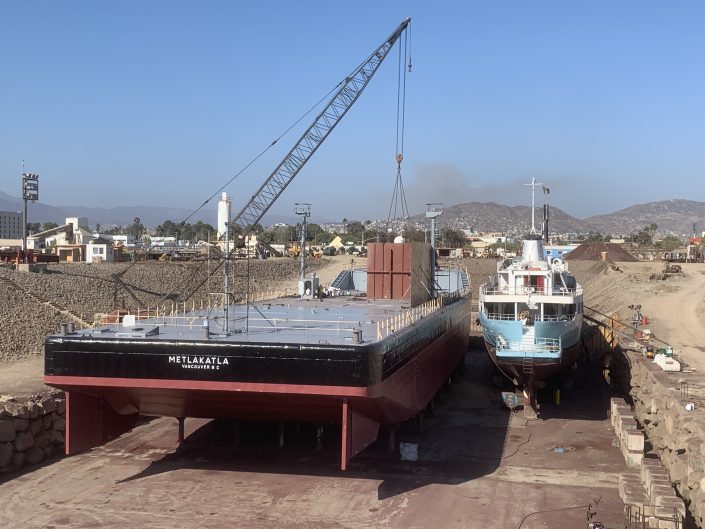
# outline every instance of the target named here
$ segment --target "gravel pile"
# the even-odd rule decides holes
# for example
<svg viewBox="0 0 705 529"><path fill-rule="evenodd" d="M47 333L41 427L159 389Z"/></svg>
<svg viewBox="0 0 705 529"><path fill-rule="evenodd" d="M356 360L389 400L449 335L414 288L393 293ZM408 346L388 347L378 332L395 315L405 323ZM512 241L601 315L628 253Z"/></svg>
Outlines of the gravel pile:
<svg viewBox="0 0 705 529"><path fill-rule="evenodd" d="M567 260L601 260L602 252L607 252L607 257L610 262L635 262L639 260L619 245L614 243L609 243L595 242L593 243L585 243L580 245L565 256Z"/></svg>
<svg viewBox="0 0 705 529"><path fill-rule="evenodd" d="M208 279L208 263L181 263L149 261L138 263L131 267L124 263L80 264L63 264L49 265L46 273L21 273L0 268L0 276L8 278L18 286L19 290L6 282L0 282L0 363L26 358L43 353L43 336L58 329L60 323L68 321L67 317L54 315L54 310L24 294L23 290L82 316L86 321L92 321L96 313L110 312L116 308L136 309L138 305L123 288L116 289L112 275L125 271L122 279L146 306L153 307L167 296L172 300L180 302L187 297L197 304L208 302L209 294L222 292L223 284L222 267ZM299 261L291 259L250 260L250 291L279 290L291 286L291 282L299 276ZM242 260L231 263L230 285L234 299L242 298L246 286L247 261ZM318 259L307 264L307 272L312 272L326 264L328 260ZM215 268L216 262L211 262L211 269Z"/></svg>
<svg viewBox="0 0 705 529"><path fill-rule="evenodd" d="M11 288L5 283L0 283L0 363L12 362L36 355L43 347L44 336L57 328L61 322L59 318L54 316L54 311L25 298L23 294Z"/></svg>

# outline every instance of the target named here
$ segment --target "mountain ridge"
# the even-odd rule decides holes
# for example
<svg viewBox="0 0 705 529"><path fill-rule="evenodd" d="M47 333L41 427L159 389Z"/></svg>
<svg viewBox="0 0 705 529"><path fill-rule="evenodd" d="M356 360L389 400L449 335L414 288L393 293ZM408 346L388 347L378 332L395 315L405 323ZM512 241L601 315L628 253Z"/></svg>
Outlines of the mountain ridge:
<svg viewBox="0 0 705 529"><path fill-rule="evenodd" d="M686 199L668 199L641 204L635 204L608 214L595 215L580 219L550 204L550 228L560 233L583 233L595 232L617 236L629 234L656 223L659 232L683 235L692 233L694 223L698 232L705 230L705 203ZM138 216L143 224L154 227L166 220L178 222L190 215L192 210L175 207L153 206L117 206L109 208L82 206L51 205L39 202L29 205L30 222L62 222L66 217L77 216L87 217L92 225L130 224ZM443 214L439 219L439 225L456 229L472 229L479 232L498 231L520 234L531 228L531 208L527 206L509 206L493 202L468 202L444 207ZM23 201L0 190L0 210L21 211ZM191 218L190 222L204 221L214 226L216 217L215 204L213 207L199 211ZM266 216L267 223L281 222L292 223L294 217L272 214ZM411 216L412 221L422 224L426 224L425 213ZM535 213L536 226L540 228L542 221L542 211L540 206Z"/></svg>

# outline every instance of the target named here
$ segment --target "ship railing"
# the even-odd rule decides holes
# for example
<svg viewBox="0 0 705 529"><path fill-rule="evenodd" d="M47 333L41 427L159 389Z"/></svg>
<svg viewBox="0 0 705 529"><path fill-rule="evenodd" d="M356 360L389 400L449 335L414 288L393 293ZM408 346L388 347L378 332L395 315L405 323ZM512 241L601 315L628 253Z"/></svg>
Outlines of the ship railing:
<svg viewBox="0 0 705 529"><path fill-rule="evenodd" d="M519 341L515 341L497 340L496 347L497 352L503 352L507 351L527 353L537 353L542 352L561 353L561 338L534 338L531 342Z"/></svg>
<svg viewBox="0 0 705 529"><path fill-rule="evenodd" d="M276 333L284 331L305 332L315 332L317 337L321 333L329 332L343 335L353 341L355 331L361 330L361 322L358 318L352 319L340 317L336 319L301 319L270 317L263 315L256 315L242 316L240 312L236 317L230 317L230 321L239 324L247 320L248 332L265 331L269 333ZM192 309L185 307L186 311L180 312L183 307L180 303L179 309L175 308L173 312L156 309L140 309L132 311L120 311L120 314L107 314L101 324L119 324L126 315L134 316L136 321L166 328L170 327L197 331L202 327L204 320L211 320L211 331L218 335L219 319L213 319L206 308L200 313L197 306ZM220 307L211 307L217 309Z"/></svg>
<svg viewBox="0 0 705 529"><path fill-rule="evenodd" d="M534 317L534 321L552 322L567 321L571 321L575 319L575 313L566 313L568 314L554 315L544 315L542 318L539 314ZM516 321L523 319L521 315L496 313L485 313L485 317L491 320L512 321Z"/></svg>
<svg viewBox="0 0 705 529"><path fill-rule="evenodd" d="M223 293L211 293L211 299L195 301L195 299L185 302L168 301L154 307L144 307L132 309L118 310L108 313L95 313L93 326L120 323L125 315L133 315L137 321L168 316L183 317L187 314L199 311L210 311L223 308L225 300ZM248 298L235 301L230 300L230 304L245 304L249 299L250 303L299 295L297 289L291 288L256 291L249 293Z"/></svg>
<svg viewBox="0 0 705 529"><path fill-rule="evenodd" d="M480 286L480 293L484 295L528 295L532 294L541 295L564 296L571 296L582 295L583 292L582 287L579 286L573 289L562 288L556 288L550 289L533 286L505 287L500 288L495 285L490 285L486 283Z"/></svg>
<svg viewBox="0 0 705 529"><path fill-rule="evenodd" d="M376 332L377 340L381 340L398 331L413 324L419 320L465 295L469 289L464 289L441 295L418 306L403 310L399 313L384 320L378 321L376 325Z"/></svg>

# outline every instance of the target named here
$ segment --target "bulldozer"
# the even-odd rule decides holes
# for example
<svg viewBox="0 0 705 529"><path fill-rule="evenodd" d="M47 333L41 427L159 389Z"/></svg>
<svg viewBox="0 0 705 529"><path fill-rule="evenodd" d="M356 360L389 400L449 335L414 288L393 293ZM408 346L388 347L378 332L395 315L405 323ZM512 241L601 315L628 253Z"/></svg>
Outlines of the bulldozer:
<svg viewBox="0 0 705 529"><path fill-rule="evenodd" d="M681 273L682 269L681 265L669 263L667 263L664 267L663 271L662 273L666 274Z"/></svg>

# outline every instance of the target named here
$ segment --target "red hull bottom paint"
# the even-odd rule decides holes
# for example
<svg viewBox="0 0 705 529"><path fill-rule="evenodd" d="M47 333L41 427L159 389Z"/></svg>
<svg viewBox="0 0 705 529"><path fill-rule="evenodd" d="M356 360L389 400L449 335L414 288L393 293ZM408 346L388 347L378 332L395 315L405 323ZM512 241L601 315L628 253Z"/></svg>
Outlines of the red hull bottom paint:
<svg viewBox="0 0 705 529"><path fill-rule="evenodd" d="M467 325L457 325L441 335L391 376L380 383L369 387L327 386L176 380L108 378L46 375L44 383L67 390L67 408L66 453L71 454L96 446L131 429L138 414L179 417L226 418L334 423L342 424L341 467L345 471L350 459L377 439L379 425L394 425L413 417L427 405L452 372L463 360L469 344L469 318Z"/></svg>

